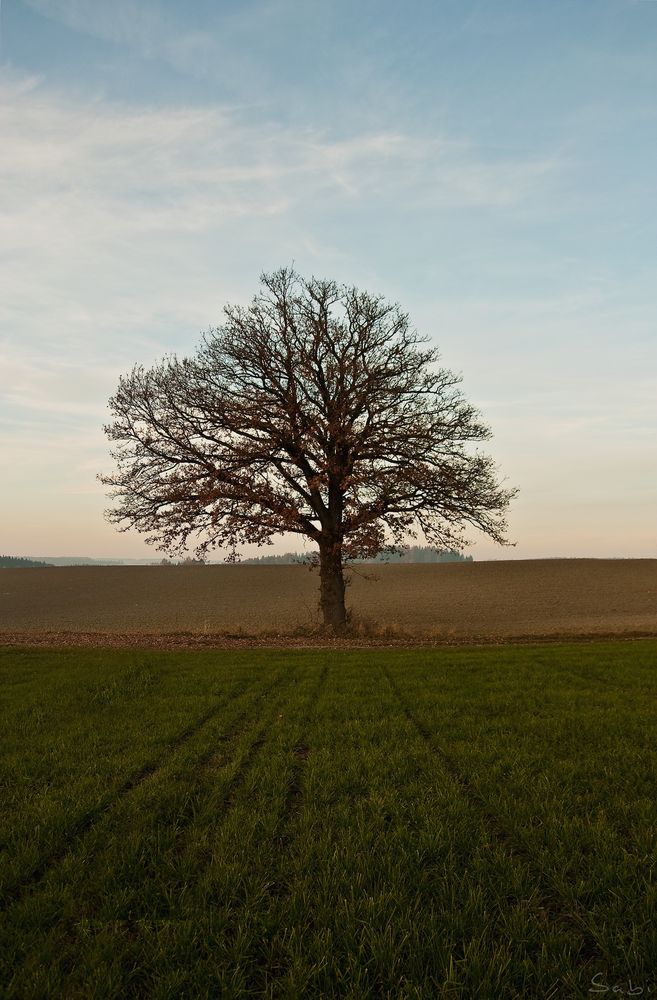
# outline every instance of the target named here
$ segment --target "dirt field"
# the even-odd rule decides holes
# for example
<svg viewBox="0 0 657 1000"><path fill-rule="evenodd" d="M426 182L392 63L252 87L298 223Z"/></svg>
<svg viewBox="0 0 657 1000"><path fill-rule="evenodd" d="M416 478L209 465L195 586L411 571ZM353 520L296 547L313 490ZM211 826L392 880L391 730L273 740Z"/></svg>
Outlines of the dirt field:
<svg viewBox="0 0 657 1000"><path fill-rule="evenodd" d="M368 565L353 571L347 599L363 638L416 638L434 641L485 641L523 637L567 637L598 635L657 635L657 560L576 560L487 561L462 564ZM299 633L298 640L318 625L318 575L301 566L236 566L192 567L66 567L0 570L0 642L65 640L96 641L104 633L112 643L147 633L155 638L180 633L203 644L222 635L266 635Z"/></svg>

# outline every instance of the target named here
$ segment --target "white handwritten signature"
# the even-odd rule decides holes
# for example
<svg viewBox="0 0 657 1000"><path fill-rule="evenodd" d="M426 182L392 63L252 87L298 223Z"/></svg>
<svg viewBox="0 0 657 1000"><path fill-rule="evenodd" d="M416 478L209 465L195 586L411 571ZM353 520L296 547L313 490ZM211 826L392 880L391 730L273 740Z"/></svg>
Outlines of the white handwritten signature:
<svg viewBox="0 0 657 1000"><path fill-rule="evenodd" d="M596 973L591 980L591 986L588 992L595 994L607 993L609 992L616 995L637 996L647 995L653 993L653 987L649 985L637 984L633 985L630 979L623 983L611 985L604 981L603 973Z"/></svg>

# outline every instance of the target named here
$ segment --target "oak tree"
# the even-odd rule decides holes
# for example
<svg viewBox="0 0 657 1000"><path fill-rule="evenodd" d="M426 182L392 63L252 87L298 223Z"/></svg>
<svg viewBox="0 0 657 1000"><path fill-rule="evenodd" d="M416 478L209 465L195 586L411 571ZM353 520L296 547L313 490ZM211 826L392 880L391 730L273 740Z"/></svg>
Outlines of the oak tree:
<svg viewBox="0 0 657 1000"><path fill-rule="evenodd" d="M114 473L101 477L114 503L107 516L120 530L137 529L164 552L183 551L192 540L200 557L213 548L270 543L274 536L292 532L315 542L320 573L320 602L325 624L339 630L346 624L344 564L354 557L370 557L421 532L431 546L462 548L464 530L472 525L497 542L505 545L505 512L514 493L500 483L492 459L472 446L489 438L491 432L459 391L460 377L438 366L438 352L412 328L407 313L378 296L328 280L304 279L287 267L261 277L261 289L248 307L226 306L224 324L206 334L193 358L168 356L149 370L139 365L121 380L109 405L114 419L106 428L116 465Z"/></svg>

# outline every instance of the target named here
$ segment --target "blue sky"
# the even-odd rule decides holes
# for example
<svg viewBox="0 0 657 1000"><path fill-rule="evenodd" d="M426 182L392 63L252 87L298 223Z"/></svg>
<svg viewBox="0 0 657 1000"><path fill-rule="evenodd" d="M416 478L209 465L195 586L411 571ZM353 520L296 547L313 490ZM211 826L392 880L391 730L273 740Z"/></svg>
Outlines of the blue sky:
<svg viewBox="0 0 657 1000"><path fill-rule="evenodd" d="M94 475L111 468L102 427L118 377L135 363L151 364L166 352L191 353L204 329L220 323L224 303L246 302L257 290L259 272L294 262L300 272L355 284L400 302L419 330L439 345L444 365L462 373L464 394L480 408L495 434L488 448L519 495L510 512L510 551L473 534L475 559L550 556L657 556L657 3L652 0L457 0L431 2L259 0L180 3L125 0L1 0L0 17L0 443L3 459L0 550L8 554L154 556L138 534L118 534L103 521L104 496Z"/></svg>

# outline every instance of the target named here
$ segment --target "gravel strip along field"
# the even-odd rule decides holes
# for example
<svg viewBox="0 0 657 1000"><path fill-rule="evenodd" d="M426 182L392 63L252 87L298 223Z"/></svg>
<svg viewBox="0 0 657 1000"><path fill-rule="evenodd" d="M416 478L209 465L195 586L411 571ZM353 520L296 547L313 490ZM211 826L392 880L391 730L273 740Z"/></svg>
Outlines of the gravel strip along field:
<svg viewBox="0 0 657 1000"><path fill-rule="evenodd" d="M105 636L110 644L136 644L147 635L153 644L194 645L261 642L296 636L297 643L309 639L318 625L318 574L302 566L219 565L194 567L66 567L0 570L0 642L50 641L98 644ZM657 559L627 560L558 559L414 565L363 565L352 569L348 597L357 641L407 642L410 638L424 642L505 641L515 638L537 638L657 635Z"/></svg>

